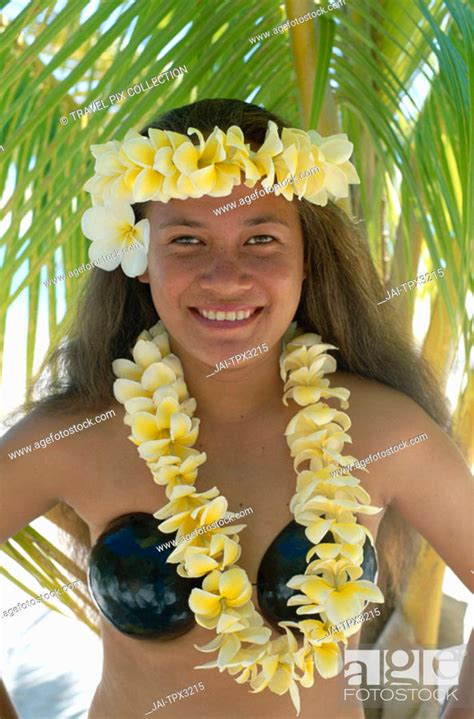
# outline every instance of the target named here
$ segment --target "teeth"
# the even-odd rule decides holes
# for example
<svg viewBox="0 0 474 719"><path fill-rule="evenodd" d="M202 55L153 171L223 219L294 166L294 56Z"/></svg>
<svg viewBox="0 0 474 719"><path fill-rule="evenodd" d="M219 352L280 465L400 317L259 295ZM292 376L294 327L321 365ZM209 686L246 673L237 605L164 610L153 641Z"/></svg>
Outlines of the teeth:
<svg viewBox="0 0 474 719"><path fill-rule="evenodd" d="M215 320L236 321L246 319L250 317L254 312L256 310L250 310L234 312L227 312L219 311L215 312L211 310L198 309L199 314L210 320Z"/></svg>

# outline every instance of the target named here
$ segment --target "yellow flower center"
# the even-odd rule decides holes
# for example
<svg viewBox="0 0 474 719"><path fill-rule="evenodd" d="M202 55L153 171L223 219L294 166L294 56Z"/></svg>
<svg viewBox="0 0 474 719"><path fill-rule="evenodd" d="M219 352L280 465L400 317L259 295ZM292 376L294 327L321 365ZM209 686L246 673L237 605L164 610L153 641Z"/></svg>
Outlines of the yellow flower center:
<svg viewBox="0 0 474 719"><path fill-rule="evenodd" d="M122 225L120 229L120 234L125 241L128 247L136 241L136 235L137 235L135 227L131 223L127 223Z"/></svg>

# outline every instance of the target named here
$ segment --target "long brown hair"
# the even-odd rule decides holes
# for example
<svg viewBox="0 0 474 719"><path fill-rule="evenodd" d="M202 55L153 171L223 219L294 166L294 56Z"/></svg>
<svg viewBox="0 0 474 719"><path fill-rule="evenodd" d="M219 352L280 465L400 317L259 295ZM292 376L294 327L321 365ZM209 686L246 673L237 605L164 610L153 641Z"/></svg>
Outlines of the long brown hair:
<svg viewBox="0 0 474 719"><path fill-rule="evenodd" d="M304 236L307 273L295 319L305 330L318 332L324 340L338 347L336 355L339 368L370 379L376 379L410 396L443 428L448 428L447 413L429 368L416 352L411 338L407 337L390 304L376 305L384 290L371 259L367 243L360 235L354 222L333 203L321 207L296 199ZM66 341L47 356L43 369L50 369L46 384L40 380L34 383L25 409L36 407L49 411L84 407L111 402L113 377L111 366L113 359L127 356L139 332L155 323L158 318L148 286L128 277L119 268L111 273L94 268L82 291L76 315L68 330ZM233 99L206 99L167 112L141 131L143 135L151 127L186 133L189 127L198 128L206 136L216 125L225 131L232 125L238 125L253 147L263 143L269 119L277 123L279 130L288 125L280 118L256 105ZM416 533L389 507L381 524L377 544L379 552L380 580L387 597L386 613L393 606L417 544ZM133 205L137 219L143 218L144 203Z"/></svg>

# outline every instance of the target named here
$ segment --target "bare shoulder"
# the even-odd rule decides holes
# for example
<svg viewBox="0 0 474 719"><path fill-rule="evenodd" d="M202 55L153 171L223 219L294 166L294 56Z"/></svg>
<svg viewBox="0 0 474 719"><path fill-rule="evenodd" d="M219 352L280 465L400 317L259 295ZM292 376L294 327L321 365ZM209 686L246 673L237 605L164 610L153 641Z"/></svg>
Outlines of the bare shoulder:
<svg viewBox="0 0 474 719"><path fill-rule="evenodd" d="M123 428L123 422L116 403L112 402L107 406L97 406L88 410L72 408L55 412L36 409L17 422L0 440L1 454L1 461L9 469L9 475L13 471L22 473L33 471L37 479L44 474L52 477L60 472L63 477L74 477L74 468L79 465L85 452L91 453L96 445L105 446L119 430Z"/></svg>
<svg viewBox="0 0 474 719"><path fill-rule="evenodd" d="M74 460L73 440L69 431L77 422L78 418L74 412L52 414L37 409L16 423L2 438L0 444L0 499L2 506L8 507L8 512L0 512L0 542L3 542L39 516L44 515L60 501L67 501L72 478L71 468L76 464Z"/></svg>
<svg viewBox="0 0 474 719"><path fill-rule="evenodd" d="M407 428L410 423L418 424L424 418L430 419L425 410L413 399L407 395L377 380L367 378L343 371L337 371L331 384L340 384L348 388L351 392L350 403L353 412L364 414L369 422L372 416L377 422L381 421L382 425L373 426L373 431L378 431L382 433L389 431L389 426L403 423Z"/></svg>
<svg viewBox="0 0 474 719"><path fill-rule="evenodd" d="M26 450L22 455L21 451L17 456L23 456L36 449L42 449L44 444L52 449L51 454L60 454L61 450L60 441L72 435L80 435L85 430L92 426L97 427L108 420L116 418L118 404L114 400L106 405L98 405L87 410L74 408L57 410L52 409L44 410L39 407L22 418L11 427L1 439L1 444L4 451L14 451L20 443L32 444L31 450Z"/></svg>
<svg viewBox="0 0 474 719"><path fill-rule="evenodd" d="M417 402L407 395L380 382L344 372L337 372L330 384L344 386L350 390L350 406L347 411L352 421L351 433L354 456L362 460L369 458L368 467L370 473L382 487L387 504L396 499L398 493L408 491L412 496L421 487L421 483L411 481L418 475L432 471L432 481L441 481L441 472L464 465L464 461L454 442Z"/></svg>

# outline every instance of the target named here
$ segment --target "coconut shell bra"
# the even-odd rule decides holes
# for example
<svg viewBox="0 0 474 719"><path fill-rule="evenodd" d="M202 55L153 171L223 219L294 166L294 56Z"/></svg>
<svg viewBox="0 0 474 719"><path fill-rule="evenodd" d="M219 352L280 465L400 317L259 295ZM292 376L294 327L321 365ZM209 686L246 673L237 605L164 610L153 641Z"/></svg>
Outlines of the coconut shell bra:
<svg viewBox="0 0 474 719"><path fill-rule="evenodd" d="M118 631L137 638L160 639L172 639L190 631L195 625L194 614L187 603L193 587L200 587L200 579L192 580L178 576L173 565L165 563L174 547L169 543L174 536L160 531L152 514L136 513L125 515L114 520L98 539L91 552L89 570L89 586L99 609ZM305 535L305 528L292 520L269 545L260 564L257 579L257 595L260 609L266 621L278 632L283 632L277 622L300 620L295 607L287 606L287 601L295 592L285 585L294 574L304 573L306 566L306 555L312 545ZM375 550L367 538L364 546L363 579L374 581L377 568ZM332 542L332 536L328 533L323 542Z"/></svg>

